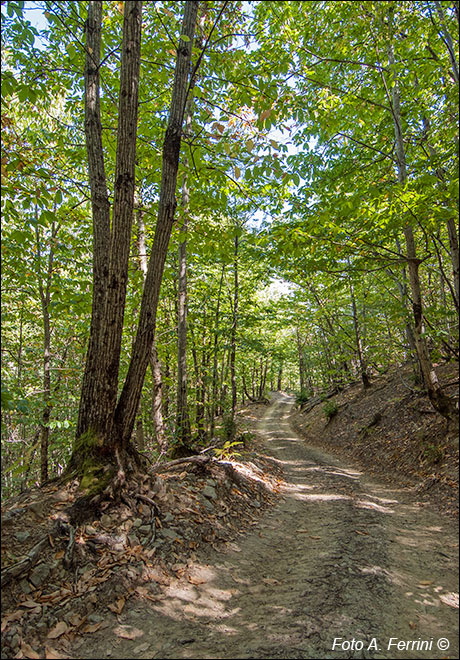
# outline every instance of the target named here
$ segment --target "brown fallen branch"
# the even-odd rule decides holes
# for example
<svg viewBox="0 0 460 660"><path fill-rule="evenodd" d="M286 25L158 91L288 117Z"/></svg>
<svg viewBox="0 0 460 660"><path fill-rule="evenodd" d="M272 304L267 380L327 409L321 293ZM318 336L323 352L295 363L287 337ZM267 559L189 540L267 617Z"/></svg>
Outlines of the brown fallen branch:
<svg viewBox="0 0 460 660"><path fill-rule="evenodd" d="M173 460L166 463L162 463L155 466L149 471L153 472L157 472L167 470L183 464L190 463L194 463L200 465L204 465L213 460L213 458L208 456L198 455L187 457Z"/></svg>
<svg viewBox="0 0 460 660"><path fill-rule="evenodd" d="M35 565L40 557L42 552L49 544L48 536L46 536L33 546L27 555L20 561L10 566L4 568L1 572L1 587L3 588L8 585L11 581L29 570L33 566Z"/></svg>

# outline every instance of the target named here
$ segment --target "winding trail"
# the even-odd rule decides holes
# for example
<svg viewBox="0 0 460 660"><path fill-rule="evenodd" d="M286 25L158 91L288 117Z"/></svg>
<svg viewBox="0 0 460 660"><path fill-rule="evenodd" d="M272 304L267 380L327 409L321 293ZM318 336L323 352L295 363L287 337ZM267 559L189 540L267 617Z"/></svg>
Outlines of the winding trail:
<svg viewBox="0 0 460 660"><path fill-rule="evenodd" d="M458 584L457 563L458 541L454 523L418 505L404 489L395 490L371 480L334 457L307 446L291 429L288 420L294 399L281 393L275 395L259 427L265 437L267 452L283 465L286 482L282 498L258 523L220 554L211 549L196 570L204 582L196 585L177 580L164 588L164 598L155 603L143 604L123 614L123 623L143 629L144 636L134 641L97 638L89 639L78 651L78 658L342 658L458 658L457 632L458 610L452 606ZM439 639L449 640L448 650L437 648Z"/></svg>

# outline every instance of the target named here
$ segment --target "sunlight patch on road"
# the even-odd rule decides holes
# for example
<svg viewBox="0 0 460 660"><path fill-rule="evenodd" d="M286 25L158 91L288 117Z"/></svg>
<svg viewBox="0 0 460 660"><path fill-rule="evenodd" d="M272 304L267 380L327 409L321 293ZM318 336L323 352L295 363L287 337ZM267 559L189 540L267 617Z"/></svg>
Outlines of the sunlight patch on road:
<svg viewBox="0 0 460 660"><path fill-rule="evenodd" d="M320 502L345 500L349 500L352 499L348 496L334 493L326 494L309 494L298 493L293 495L294 499L299 499L307 501L316 501Z"/></svg>
<svg viewBox="0 0 460 660"><path fill-rule="evenodd" d="M365 500L360 500L356 502L357 508L374 510L383 513L395 513L394 509L389 508L373 502Z"/></svg>
<svg viewBox="0 0 460 660"><path fill-rule="evenodd" d="M359 480L359 477L363 474L360 472L342 468L336 468L332 466L316 466L318 465L306 468L306 470L313 472L322 472L327 474L351 478L349 479Z"/></svg>

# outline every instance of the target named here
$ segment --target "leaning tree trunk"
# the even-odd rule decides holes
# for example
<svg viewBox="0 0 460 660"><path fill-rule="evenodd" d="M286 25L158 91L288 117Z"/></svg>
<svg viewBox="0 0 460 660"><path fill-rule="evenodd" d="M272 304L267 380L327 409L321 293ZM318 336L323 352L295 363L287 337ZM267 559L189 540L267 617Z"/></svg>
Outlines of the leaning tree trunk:
<svg viewBox="0 0 460 660"><path fill-rule="evenodd" d="M414 334L416 349L420 364L424 384L433 407L440 413L448 419L452 419L456 413L454 409L452 400L443 392L432 364L430 355L423 331L424 326L422 292L419 274L419 268L421 261L417 257L413 227L407 220L403 229L406 247L406 254L411 292L414 321ZM408 179L402 124L399 85L395 65L396 64L392 42L390 41L388 47L388 55L390 68L393 72L392 103L392 113L394 123L398 180L401 185L405 185ZM391 6L390 11L390 18L393 10Z"/></svg>
<svg viewBox="0 0 460 660"><path fill-rule="evenodd" d="M175 195L184 115L190 75L191 54L198 7L197 0L188 0L185 5L184 17L181 32L184 38L179 40L169 119L163 146L162 172L158 216L151 254L141 304L139 323L132 356L122 392L116 409L113 430L114 441L120 442L122 450L127 447L132 433L136 414L155 333L156 317L163 271L177 204Z"/></svg>

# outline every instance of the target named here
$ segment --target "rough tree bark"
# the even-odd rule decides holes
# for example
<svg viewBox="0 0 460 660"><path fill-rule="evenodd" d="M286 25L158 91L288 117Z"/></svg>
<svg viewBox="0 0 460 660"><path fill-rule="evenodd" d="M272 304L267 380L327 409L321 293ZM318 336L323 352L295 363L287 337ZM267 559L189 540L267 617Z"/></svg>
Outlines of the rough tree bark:
<svg viewBox="0 0 460 660"><path fill-rule="evenodd" d="M162 172L158 216L151 254L142 298L138 329L127 374L114 417L113 436L123 449L127 448L132 431L155 333L156 317L162 276L177 204L175 195L184 115L190 75L191 54L198 7L198 1L188 0L185 4L185 8L181 34L186 38L179 41L169 117L163 147Z"/></svg>
<svg viewBox="0 0 460 660"><path fill-rule="evenodd" d="M102 319L100 311L92 312L96 322L97 340L92 343L100 352L92 358L92 375L87 364L86 387L82 392L80 408L79 433L65 476L77 473L81 478L80 485L89 493L116 492L126 479L142 462L131 441L145 375L154 339L156 315L164 265L176 208L175 194L185 105L187 97L192 47L198 6L198 1L186 1L177 55L169 119L163 146L162 173L157 224L140 309L138 329L127 374L119 401L116 406L119 361L135 190L134 170L135 166L142 2L129 0L124 3L124 14L119 103L119 130L117 147L112 235L102 236L103 228L107 232L108 208L102 152L98 70L100 62L102 3L95 0L90 5L87 34L86 99L88 114L87 142L89 160L94 161L90 173L95 231L94 248L97 254L95 280L96 286L103 308ZM100 244L111 249L108 272L101 268ZM97 140L98 146L93 154L92 136ZM97 274L103 278L102 284L97 279Z"/></svg>
<svg viewBox="0 0 460 660"><path fill-rule="evenodd" d="M102 139L102 128L100 106L100 74L102 19L102 1L89 1L86 26L85 97L85 130L89 181L91 194L93 227L93 278L92 313L88 348L82 385L76 435L77 439L92 428L96 434L106 435L110 411L106 401L106 387L104 375L100 362L103 340L107 287L109 272L108 256L110 244L110 205L107 188ZM96 400L99 405L92 405Z"/></svg>
<svg viewBox="0 0 460 660"><path fill-rule="evenodd" d="M118 386L118 376L121 346L134 204L137 124L141 33L142 2L130 0L124 3L123 31L118 112L118 124L114 195L111 226L103 151L99 80L102 24L102 1L93 0L89 3L86 30L85 97L85 129L93 218L93 295L92 318L89 343L81 394L75 446L64 476L77 475L81 477L81 487L91 492L99 492L110 483L117 470L119 475L123 474L123 462L120 439L112 433Z"/></svg>

